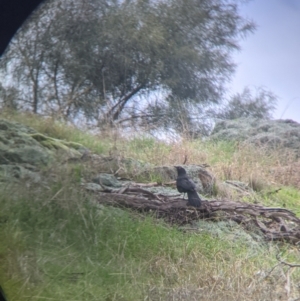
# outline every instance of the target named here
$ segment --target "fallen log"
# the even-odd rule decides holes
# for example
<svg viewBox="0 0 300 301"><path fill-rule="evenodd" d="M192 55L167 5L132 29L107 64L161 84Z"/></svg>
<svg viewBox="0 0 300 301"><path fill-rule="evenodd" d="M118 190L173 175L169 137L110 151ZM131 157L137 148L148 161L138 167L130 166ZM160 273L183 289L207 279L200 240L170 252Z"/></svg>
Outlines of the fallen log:
<svg viewBox="0 0 300 301"><path fill-rule="evenodd" d="M128 186L128 187L115 190L105 188L102 192L97 193L97 199L99 203L119 207L124 207L143 212L150 212L159 218L165 219L168 223L180 225L188 224L201 219L212 220L210 221L230 220L234 221L241 225L246 229L253 229L253 227L260 230L265 239L269 241L286 241L295 244L300 243L300 220L294 213L287 209L266 207L261 205L223 199L209 200L202 200L201 207L197 208L187 206L187 201L178 195L170 196L155 194L141 188Z"/></svg>

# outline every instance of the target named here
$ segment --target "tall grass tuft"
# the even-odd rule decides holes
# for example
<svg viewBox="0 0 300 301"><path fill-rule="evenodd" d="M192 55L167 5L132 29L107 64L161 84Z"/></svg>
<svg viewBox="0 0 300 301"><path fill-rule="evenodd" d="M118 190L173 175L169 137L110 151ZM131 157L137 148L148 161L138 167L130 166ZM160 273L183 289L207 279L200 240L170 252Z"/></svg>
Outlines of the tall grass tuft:
<svg viewBox="0 0 300 301"><path fill-rule="evenodd" d="M300 273L296 267L290 268L278 262L276 254L287 262L299 263L299 249L284 244L254 243L250 245L240 238L232 235L216 236L200 225L197 232L168 225L150 215L143 215L124 209L101 206L97 200L97 196L88 193L81 188L80 181L87 170L80 165L66 166L48 166L43 171L43 180L38 184L23 183L6 185L1 184L0 209L0 282L10 300L101 300L106 301L149 300L290 300L299 298ZM157 165L198 164L208 164L210 170L220 182L224 180L237 180L249 183L265 205L278 206L295 209L298 215L299 191L294 187L285 187L288 175L297 183L297 174L285 167L294 164L298 159L280 150L270 151L239 143L219 141L184 140L167 143L144 136L129 138L114 133L104 136L85 133L63 123L22 114L14 114L5 117L31 126L41 133L57 138L80 143L97 153L131 157ZM220 196L216 185L215 194Z"/></svg>
<svg viewBox="0 0 300 301"><path fill-rule="evenodd" d="M116 208L105 207L99 204L93 196L80 189L77 178L71 174L60 169L54 181L49 180L47 186L34 187L18 186L4 188L0 197L0 237L1 241L0 256L1 271L0 280L10 300L171 300L275 300L275 292L284 294L284 283L277 272L269 274L272 281L260 277L268 273L276 262L273 246L262 245L251 248L239 239L231 241L224 237L215 237L204 230L197 233L186 233L175 227L171 227L149 216L140 216L136 213Z"/></svg>

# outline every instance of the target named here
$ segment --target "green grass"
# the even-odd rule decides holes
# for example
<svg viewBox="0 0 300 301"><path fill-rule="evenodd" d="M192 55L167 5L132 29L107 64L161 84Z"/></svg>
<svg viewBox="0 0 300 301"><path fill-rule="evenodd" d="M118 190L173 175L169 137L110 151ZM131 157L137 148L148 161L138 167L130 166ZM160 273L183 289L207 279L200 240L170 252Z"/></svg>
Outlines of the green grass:
<svg viewBox="0 0 300 301"><path fill-rule="evenodd" d="M294 212L299 218L300 216L300 206L299 208L300 200L300 191L297 189L293 187L283 187L278 190L276 189L271 190L263 195L263 202L266 206L275 207L285 208L290 210Z"/></svg>
<svg viewBox="0 0 300 301"><path fill-rule="evenodd" d="M299 298L298 284L300 280L300 269L277 264L276 253L287 262L300 264L299 248L284 244L250 243L229 231L222 235L214 235L207 222L196 233L173 227L149 215L99 205L95 200L96 196L81 190L81 178L89 177L90 167L78 164L68 166L49 166L42 169L43 176L48 175L41 183L28 185L21 182L17 185L1 186L0 203L0 282L10 300L101 300L105 301L158 300L246 300L285 300ZM209 163L211 172L220 180L231 179L250 182L258 193L250 201L258 201L267 206L291 209L299 215L300 192L294 187L283 187L272 178L272 168L290 163L285 156L280 157L279 153L270 153L248 146L227 142L205 142L198 140L187 140L179 142L165 143L143 135L128 140L116 134L96 136L52 120L24 114L2 115L8 119L18 121L34 128L39 132L51 137L81 144L98 154L113 154L119 157L130 157L157 165L174 165L183 163L186 158L188 164ZM275 193L264 193L274 187L283 188ZM158 181L158 177L153 174L151 179ZM289 285L290 294L286 289Z"/></svg>
<svg viewBox="0 0 300 301"><path fill-rule="evenodd" d="M1 241L0 256L1 271L0 278L1 283L10 300L142 300L156 291L157 300L167 300L167 296L183 290L188 293L187 298L177 300L193 300L188 297L201 287L205 288L210 281L217 286L222 282L223 288L219 287L220 296L230 293L230 286L237 287L240 283L237 278L243 277L246 286L257 269L267 269L274 264L274 255L267 259L263 257L270 252L267 246L250 250L243 242L238 240L233 243L225 239L217 239L205 232L196 234L188 234L156 220L150 216L142 217L136 214L116 208L104 207L96 204L88 194L67 183L61 185L52 185L50 190L9 188L0 196L1 216L0 214L1 226L0 237ZM226 281L233 268L239 276L231 275L232 283ZM213 295L204 300L213 300ZM245 293L238 295L246 297Z"/></svg>
<svg viewBox="0 0 300 301"><path fill-rule="evenodd" d="M274 255L267 246L251 249L241 241L232 242L225 239L217 239L205 232L198 234L188 234L156 221L150 216L141 218L135 214L119 209L102 207L94 203L89 196L71 186L53 186L49 192L40 197L40 191L22 191L22 195L8 193L1 196L1 239L0 260L2 271L0 280L10 300L142 300L152 294L157 295L157 300L164 300L171 294L188 294L187 297L177 300L193 300L193 291L197 291L200 287L204 287L204 292L208 295L208 282L217 287L219 296L247 296L246 292L232 293L230 288L249 285L255 272L268 269L275 264ZM213 294L206 296L206 300L212 300L217 297ZM256 289L264 290L256 282ZM257 300L252 298L250 293L249 300ZM232 282L227 282L230 276Z"/></svg>

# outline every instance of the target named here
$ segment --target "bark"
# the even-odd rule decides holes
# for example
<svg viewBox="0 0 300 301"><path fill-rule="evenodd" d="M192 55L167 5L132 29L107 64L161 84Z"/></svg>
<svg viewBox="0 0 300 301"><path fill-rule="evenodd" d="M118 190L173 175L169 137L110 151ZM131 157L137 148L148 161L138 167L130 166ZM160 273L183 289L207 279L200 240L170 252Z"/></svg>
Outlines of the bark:
<svg viewBox="0 0 300 301"><path fill-rule="evenodd" d="M228 220L232 220L243 226L247 230L259 229L267 241L286 241L295 244L300 243L300 220L294 213L289 210L281 208L271 208L260 205L224 199L206 200L202 200L201 207L197 208L187 206L187 200L178 196L170 196L154 194L144 189L134 186L130 186L115 190L104 188L103 191L98 193L97 199L99 203L119 207L128 208L142 212L150 212L159 218L165 219L168 223L180 225L187 224L202 219L213 221Z"/></svg>

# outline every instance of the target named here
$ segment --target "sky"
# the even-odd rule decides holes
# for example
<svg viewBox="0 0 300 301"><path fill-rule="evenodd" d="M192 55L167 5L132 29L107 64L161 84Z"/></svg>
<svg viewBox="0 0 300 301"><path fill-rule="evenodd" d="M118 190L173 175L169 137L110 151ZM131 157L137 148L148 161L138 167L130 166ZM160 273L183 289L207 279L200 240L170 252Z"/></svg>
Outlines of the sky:
<svg viewBox="0 0 300 301"><path fill-rule="evenodd" d="M276 111L274 113L274 119L292 119L300 123L300 0L253 0L241 6L241 15L250 19L256 23L257 27L254 33L249 35L240 43L241 51L234 56L234 60L237 64L237 69L229 88L231 93L241 92L245 86L249 86L250 88L263 87L267 90L272 92L279 97Z"/></svg>

